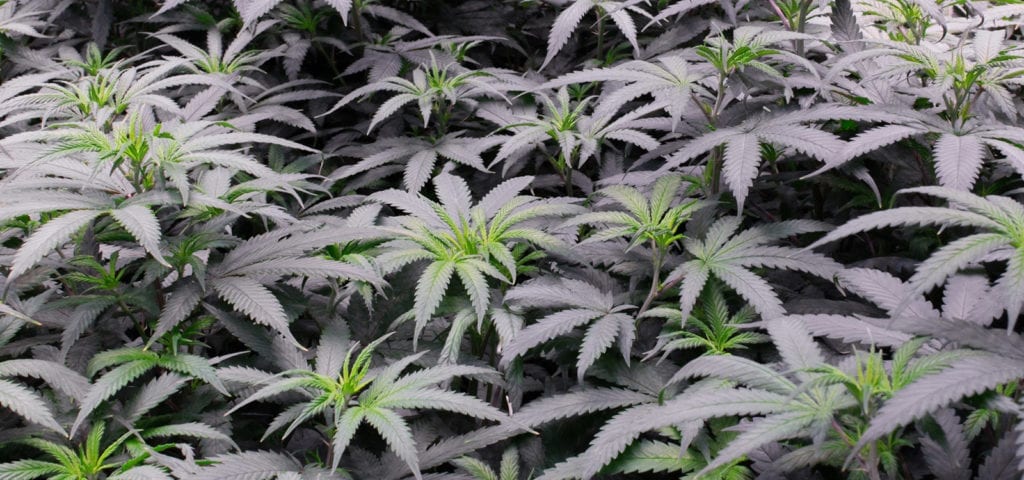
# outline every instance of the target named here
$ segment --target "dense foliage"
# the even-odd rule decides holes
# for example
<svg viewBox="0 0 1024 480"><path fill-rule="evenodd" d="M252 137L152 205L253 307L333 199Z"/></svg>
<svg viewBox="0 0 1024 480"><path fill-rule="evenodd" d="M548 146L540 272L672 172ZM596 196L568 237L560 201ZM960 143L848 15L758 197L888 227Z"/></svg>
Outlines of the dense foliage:
<svg viewBox="0 0 1024 480"><path fill-rule="evenodd" d="M315 479L547 480L606 478L741 479L1020 479L1024 468L1024 202L1024 5L1017 0L222 0L0 0L0 480Z"/></svg>

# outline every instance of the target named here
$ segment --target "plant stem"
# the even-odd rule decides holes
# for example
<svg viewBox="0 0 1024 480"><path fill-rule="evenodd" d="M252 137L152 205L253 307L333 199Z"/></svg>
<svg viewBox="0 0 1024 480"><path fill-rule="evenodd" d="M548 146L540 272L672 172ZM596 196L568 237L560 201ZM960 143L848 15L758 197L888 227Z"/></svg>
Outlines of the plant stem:
<svg viewBox="0 0 1024 480"><path fill-rule="evenodd" d="M637 314L639 316L648 310L651 304L661 293L660 275L663 259L663 250L657 245L656 241L651 239L652 255L652 265L653 269L651 285L649 292Z"/></svg>
<svg viewBox="0 0 1024 480"><path fill-rule="evenodd" d="M320 42L316 42L311 37L310 42L311 44L315 44L317 50L327 61L330 68L334 76L332 78L338 79L342 77L341 73L337 66L335 59L333 55L328 54L326 50Z"/></svg>
<svg viewBox="0 0 1024 480"><path fill-rule="evenodd" d="M716 91L716 99L710 115L711 117L711 122L713 127L717 128L718 119L725 102L725 91L727 80L727 72L719 72L719 76Z"/></svg>
<svg viewBox="0 0 1024 480"><path fill-rule="evenodd" d="M869 476L870 480L881 480L877 467L873 462L869 462L863 455L858 452L856 456ZM845 431L834 417L831 420L831 425L843 441L850 447L854 447L856 443ZM872 450L876 446L872 443Z"/></svg>
<svg viewBox="0 0 1024 480"><path fill-rule="evenodd" d="M720 191L723 158L724 154L724 148L720 145L713 149L708 160L708 165L711 170L708 181L710 188L710 195L717 195Z"/></svg>
<svg viewBox="0 0 1024 480"><path fill-rule="evenodd" d="M785 27L789 30L793 30L792 26L789 21L789 20L784 14L778 5L775 0L767 0L775 13L780 19Z"/></svg>
<svg viewBox="0 0 1024 480"><path fill-rule="evenodd" d="M476 352L473 352L483 357L488 350L488 344L490 340L492 334L495 330L493 322L488 322L484 333L481 338L481 342ZM494 364L494 355L492 350L492 354L490 359L489 364L493 366Z"/></svg>
<svg viewBox="0 0 1024 480"><path fill-rule="evenodd" d="M799 7L798 22L796 26L796 31L799 33L804 33L806 29L806 23L807 17L813 5L811 0L802 0ZM801 57L805 55L805 43L803 39L794 41L795 45L796 54Z"/></svg>
<svg viewBox="0 0 1024 480"><path fill-rule="evenodd" d="M659 286L655 293L653 297L648 296L652 301L666 291L670 290L680 283L685 278L681 277L677 278L669 281ZM637 315L638 316L646 311L650 307L650 302L645 300L644 304L638 312Z"/></svg>
<svg viewBox="0 0 1024 480"><path fill-rule="evenodd" d="M720 145L713 149L708 160L708 167L711 169L710 176L707 180L710 185L710 194L715 195L719 193L721 180L721 164L723 160L724 148ZM725 102L725 91L727 79L727 72L720 71L717 84L715 103L706 115L708 119L712 129L716 129L721 111L724 107Z"/></svg>
<svg viewBox="0 0 1024 480"><path fill-rule="evenodd" d="M118 305L121 310L128 316L135 325L138 332L140 336L144 334L145 330L145 323L138 319L130 310L127 304L120 298L118 298Z"/></svg>
<svg viewBox="0 0 1024 480"><path fill-rule="evenodd" d="M361 20L361 16L362 2L357 2L351 12L353 19L353 25L358 39L362 41L364 38Z"/></svg>
<svg viewBox="0 0 1024 480"><path fill-rule="evenodd" d="M877 442L871 442L869 449L868 461L865 466L867 470L868 477L872 480L881 480L881 476L877 464Z"/></svg>
<svg viewBox="0 0 1024 480"><path fill-rule="evenodd" d="M557 157L547 155L549 161L555 169L556 172L562 177L567 197L568 196L573 196L574 192L572 181L573 170L568 160L564 158L563 154L559 153Z"/></svg>

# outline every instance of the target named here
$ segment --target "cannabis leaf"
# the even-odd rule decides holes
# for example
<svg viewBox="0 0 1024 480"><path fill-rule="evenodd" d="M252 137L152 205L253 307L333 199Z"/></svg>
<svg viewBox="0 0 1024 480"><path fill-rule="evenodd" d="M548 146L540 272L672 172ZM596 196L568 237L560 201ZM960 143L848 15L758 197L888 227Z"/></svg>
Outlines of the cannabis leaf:
<svg viewBox="0 0 1024 480"><path fill-rule="evenodd" d="M629 360L636 329L632 315L625 313L637 307L630 305L617 305L612 294L584 281L563 278L556 281L538 279L513 288L505 295L505 300L520 307L565 308L543 318L519 331L504 348L502 354L502 364L505 365L535 347L584 325L589 325L582 340L576 365L578 379L581 383L585 373L603 353L616 344L624 360Z"/></svg>
<svg viewBox="0 0 1024 480"><path fill-rule="evenodd" d="M805 233L827 230L826 225L810 221L787 221L753 227L737 233L742 219L736 217L723 217L708 228L702 239L687 238L683 240L684 247L693 258L678 266L666 279L667 283L680 283L680 306L683 320L687 318L712 274L738 293L764 319L772 319L785 313L781 301L766 281L749 269L758 267L777 268L807 272L829 280L842 267L829 258L790 247L772 246L765 244L784 238Z"/></svg>
<svg viewBox="0 0 1024 480"><path fill-rule="evenodd" d="M600 21L604 21L605 16L609 17L631 44L635 50L639 50L636 26L629 12L647 15L644 11L635 6L640 0L613 1L609 0L573 0L572 4L563 10L554 21L548 39L547 54L539 69L543 69L559 52L565 45L584 16L591 11L595 11Z"/></svg>
<svg viewBox="0 0 1024 480"><path fill-rule="evenodd" d="M1006 260L1006 268L993 288L1008 316L1008 329L1012 331L1017 321L1024 299L1024 250L1024 206L1010 198L997 195L982 197L970 193L943 187L917 187L901 190L903 194L921 194L937 197L949 202L951 207L902 207L867 214L852 220L830 232L808 248L813 248L864 231L891 226L932 225L974 227L983 231L953 241L935 251L930 257L920 264L909 282L910 291L897 310L901 311L918 296L943 283L956 272L978 262Z"/></svg>
<svg viewBox="0 0 1024 480"><path fill-rule="evenodd" d="M654 104L664 108L672 120L673 132L687 110L686 101L694 92L702 92L706 90L701 83L711 74L709 70L698 65L692 65L680 56L672 55L657 57L656 62L637 60L626 62L607 68L582 70L568 73L541 85L538 89L553 89L575 84L584 84L592 82L625 82L625 86L614 90L601 98L601 109L609 111L617 111L629 102L645 95L652 95Z"/></svg>
<svg viewBox="0 0 1024 480"><path fill-rule="evenodd" d="M395 92L396 94L380 105L370 121L367 131L371 131L376 125L394 114L405 105L416 102L424 126L428 126L435 104L448 104L453 105L461 101L484 95L502 97L500 82L493 81L493 76L486 71L471 70L459 72L448 66L440 66L433 60L428 69L419 68L413 71L411 81L401 77L394 76L357 88L338 101L325 115L332 113L355 100L377 92Z"/></svg>
<svg viewBox="0 0 1024 480"><path fill-rule="evenodd" d="M995 388L1002 384L1019 382L1024 376L1024 357L1019 356L1024 340L1017 334L1000 335L982 327L963 322L936 318L907 320L897 323L897 328L917 335L930 335L942 338L958 337L965 340L964 344L980 351L940 365L938 369L931 369L911 381L887 401L872 419L869 428L864 431L859 440L858 447L874 440L901 426L934 412L956 400Z"/></svg>
<svg viewBox="0 0 1024 480"><path fill-rule="evenodd" d="M660 109L660 105L647 105L621 115L610 109L597 110L591 115L584 114L590 99L573 102L566 88L561 88L552 99L542 95L544 113L537 116L536 111L492 113L490 117L504 129L510 130L513 134L505 138L492 164L508 160L539 144L552 140L557 146L556 154L551 156L550 160L564 177L568 177L570 169L579 168L588 160L599 155L599 147L607 140L616 140L637 146L648 151L656 149L660 144L655 138L639 129L642 117ZM497 110L501 107L494 106L491 110ZM506 171L510 167L506 161Z"/></svg>
<svg viewBox="0 0 1024 480"><path fill-rule="evenodd" d="M721 167L724 181L736 199L738 211L742 212L744 203L754 179L758 176L763 154L762 145L778 145L791 148L803 154L827 163L843 150L845 143L833 134L804 124L824 121L839 117L862 117L866 113L839 107L826 107L822 108L782 113L759 113L733 126L722 127L682 144L681 148L667 156L665 165L659 171L667 172L716 148L724 148Z"/></svg>
<svg viewBox="0 0 1024 480"><path fill-rule="evenodd" d="M396 226L381 228L395 239L381 245L383 253L377 258L386 272L392 272L412 262L423 260L430 261L417 283L413 313L416 326L414 342L441 302L453 277L458 276L469 297L478 320L482 318L490 301L491 291L486 278L511 283L516 281L518 264L512 248L515 243L527 243L549 250L564 250L563 241L539 228L528 226L527 222L543 217L562 216L579 212L580 208L566 201L546 201L530 196L518 195L533 181L533 177L519 177L505 181L474 204L467 184L462 179L449 174L442 174L433 179L439 203L404 191L388 190L371 195L368 199L396 207L411 215L399 218Z"/></svg>
<svg viewBox="0 0 1024 480"><path fill-rule="evenodd" d="M663 353L663 358L673 351L680 349L699 349L710 355L722 355L740 349L744 349L753 344L766 342L769 338L764 335L753 331L744 331L744 324L750 323L754 316L754 311L750 306L745 306L735 313L731 313L722 288L718 283L713 283L701 293L700 301L695 304L689 318L683 319L679 310L668 307L655 308L645 312L641 317L659 317L668 320L659 342L664 344L659 348Z"/></svg>
<svg viewBox="0 0 1024 480"><path fill-rule="evenodd" d="M177 436L187 436L222 439L226 438L223 434L201 424L160 427L137 432L139 440L133 439L131 433L123 434L109 443L104 442L106 427L101 423L96 423L81 444L73 448L48 440L31 438L17 442L44 453L47 460L27 459L0 464L0 478L29 480L37 478L84 478L105 476L112 479L167 479L171 478L164 469L142 463L148 455L144 450L154 448L145 444L145 440ZM134 451L128 446L134 442L140 449Z"/></svg>
<svg viewBox="0 0 1024 480"><path fill-rule="evenodd" d="M228 413L234 412L250 403L292 390L298 390L313 398L299 407L289 409L272 423L266 435L290 422L286 436L298 425L316 416L325 415L334 426L332 469L338 469L341 458L360 425L365 422L380 434L394 453L406 463L416 478L421 478L415 440L407 423L398 411L409 409L431 409L448 411L500 422L507 418L502 412L480 400L464 394L438 388L434 385L456 376L470 376L482 380L494 380L494 371L486 368L463 366L435 366L401 376L402 371L423 356L425 352L411 355L388 365L374 374L370 374L371 353L387 337L383 337L366 346L353 361L351 357L356 345L352 345L345 355L340 371L335 379L334 372L319 373L306 370L294 370L286 371L260 382L266 385L232 408ZM317 392L310 396L309 391Z"/></svg>
<svg viewBox="0 0 1024 480"><path fill-rule="evenodd" d="M362 159L354 164L338 169L330 176L330 180L340 180L393 163L404 164L403 184L409 192L419 192L431 178L438 159L443 158L484 171L488 171L481 156L483 152L502 142L504 138L498 136L478 138L467 138L457 133L446 135L438 139L429 139L405 137L385 138L368 145L354 145L338 151L340 155Z"/></svg>
<svg viewBox="0 0 1024 480"><path fill-rule="evenodd" d="M226 387L218 377L211 361L199 356L174 352L159 353L138 348L127 347L119 349L108 350L94 356L89 365L87 374L91 377L103 369L113 367L97 379L90 387L88 392L82 400L80 409L70 431L72 436L78 429L101 404L111 398L130 383L155 368L159 368L187 375L206 382L223 394L228 395Z"/></svg>
<svg viewBox="0 0 1024 480"><path fill-rule="evenodd" d="M1002 161L1024 174L1024 152L1018 146L1024 137L1024 129L1000 123L988 123L973 119L955 127L938 115L911 111L898 111L893 123L868 130L854 137L839 154L825 161L826 165L814 173L820 173L842 165L857 157L906 139L919 138L929 134L938 136L931 148L935 169L940 185L953 189L967 191L975 185L986 157L991 157L990 152L997 152L1003 155Z"/></svg>
<svg viewBox="0 0 1024 480"><path fill-rule="evenodd" d="M292 275L316 278L355 279L379 286L383 283L377 272L367 265L337 261L309 255L314 251L340 241L364 239L375 236L373 231L362 232L334 228L312 229L301 225L293 228L280 228L243 242L226 254L221 262L208 270L207 281L220 297L259 324L269 326L296 345L298 341L293 337L289 329L290 321L277 297L264 284L272 279Z"/></svg>
<svg viewBox="0 0 1024 480"><path fill-rule="evenodd" d="M602 211L586 213L576 216L565 223L566 226L604 224L610 227L594 231L582 243L601 241L618 237L628 237L630 241L629 248L633 248L643 243L648 242L658 249L665 251L675 242L685 236L679 230L693 212L708 205L695 199L690 199L674 205L676 197L682 184L682 179L677 175L667 175L659 178L654 184L649 199L636 188L623 185L614 185L603 189L597 193L625 208L627 212L615 211Z"/></svg>
<svg viewBox="0 0 1024 480"><path fill-rule="evenodd" d="M519 453L515 447L511 447L504 451L501 458L498 472L496 472L487 464L477 459L470 457L462 457L450 462L469 473L473 476L474 480L520 480Z"/></svg>

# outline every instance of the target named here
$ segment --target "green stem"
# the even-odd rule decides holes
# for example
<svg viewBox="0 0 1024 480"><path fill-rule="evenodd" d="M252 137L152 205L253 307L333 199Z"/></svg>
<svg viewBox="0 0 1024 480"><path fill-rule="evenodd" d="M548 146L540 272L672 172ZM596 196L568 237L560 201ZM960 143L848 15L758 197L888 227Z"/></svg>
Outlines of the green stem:
<svg viewBox="0 0 1024 480"><path fill-rule="evenodd" d="M792 26L787 16L783 13L781 9L778 5L775 0L768 0L768 1L774 12L780 19L785 27L789 30L793 30Z"/></svg>
<svg viewBox="0 0 1024 480"><path fill-rule="evenodd" d="M712 151L709 157L707 167L710 170L705 170L705 181L709 184L711 196L719 193L721 180L721 166L724 149L722 146L717 146ZM720 114L726 102L725 92L727 77L727 72L719 72L715 102L708 112L707 110L705 115L710 125L712 130L717 129L718 122Z"/></svg>
<svg viewBox="0 0 1024 480"><path fill-rule="evenodd" d="M356 32L357 37L361 42L364 38L363 31L361 21L361 16L362 2L358 2L355 6L351 11L353 18L353 26Z"/></svg>
<svg viewBox="0 0 1024 480"><path fill-rule="evenodd" d="M810 12L813 5L810 0L803 0L800 4L797 24L795 30L799 33L804 33L806 29L807 16ZM805 42L802 40L795 40L795 45L796 55L803 57L805 54Z"/></svg>
<svg viewBox="0 0 1024 480"><path fill-rule="evenodd" d="M877 442L871 442L869 449L868 459L865 466L870 480L881 480L881 476L878 468L877 449Z"/></svg>
<svg viewBox="0 0 1024 480"><path fill-rule="evenodd" d="M881 480L877 467L874 463L865 458L859 451L856 456L871 480ZM834 417L831 420L831 424L833 428L844 442L849 446L854 447L856 443L845 431ZM875 446L872 442L872 450L874 450Z"/></svg>
<svg viewBox="0 0 1024 480"><path fill-rule="evenodd" d="M651 239L652 255L652 265L653 269L651 286L649 292L637 314L639 316L648 310L653 301L661 294L660 276L663 259L663 249L658 246L655 240Z"/></svg>
<svg viewBox="0 0 1024 480"><path fill-rule="evenodd" d="M320 42L316 42L311 37L310 42L315 44L318 52L326 59L331 70L333 75L332 79L333 78L337 79L342 77L341 73L337 66L335 59L333 55L329 55L326 50Z"/></svg>
<svg viewBox="0 0 1024 480"><path fill-rule="evenodd" d="M712 126L717 128L718 119L722 109L724 108L725 98L725 91L727 79L727 72L720 72L719 75L716 92L716 99L714 105L710 114L712 122Z"/></svg>
<svg viewBox="0 0 1024 480"><path fill-rule="evenodd" d="M131 320L134 323L139 334L141 337L145 332L145 323L138 319L131 311L127 304L120 298L118 298L118 306Z"/></svg>
<svg viewBox="0 0 1024 480"><path fill-rule="evenodd" d="M490 339L492 335L495 330L493 322L487 322L484 334L481 337L481 341L479 345L473 350L476 350L475 355L483 356L488 350L488 344L490 343ZM490 363L493 367L494 363L493 362L494 358L492 357Z"/></svg>
<svg viewBox="0 0 1024 480"><path fill-rule="evenodd" d="M549 155L547 155L549 161L555 169L558 174L562 177L566 192L566 195L571 197L574 192L572 182L572 178L573 170L568 160L564 158L563 154L559 153L557 157Z"/></svg>
<svg viewBox="0 0 1024 480"><path fill-rule="evenodd" d="M713 149L708 160L708 168L710 168L710 177L708 180L711 195L716 195L720 192L720 188L722 171L722 166L724 154L724 148L720 145Z"/></svg>
<svg viewBox="0 0 1024 480"><path fill-rule="evenodd" d="M450 121L454 108L454 103L447 103L442 110L441 104L445 100L438 100L435 104L435 115L438 119L435 132L435 138L439 139L446 135Z"/></svg>
<svg viewBox="0 0 1024 480"><path fill-rule="evenodd" d="M572 197L574 193L574 190L572 181L573 169L567 165L565 169L564 177L565 181L566 193L567 196Z"/></svg>

